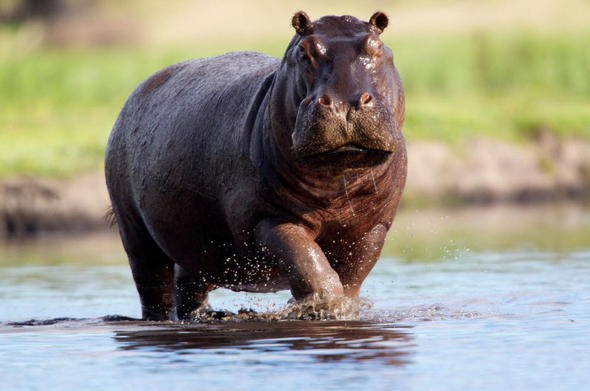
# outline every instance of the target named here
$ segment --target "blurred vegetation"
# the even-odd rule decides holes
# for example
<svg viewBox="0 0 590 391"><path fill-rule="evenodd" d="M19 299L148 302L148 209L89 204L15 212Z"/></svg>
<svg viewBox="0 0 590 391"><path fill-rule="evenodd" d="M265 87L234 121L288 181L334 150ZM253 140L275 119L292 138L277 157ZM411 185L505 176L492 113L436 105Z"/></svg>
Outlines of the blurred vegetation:
<svg viewBox="0 0 590 391"><path fill-rule="evenodd" d="M569 253L587 248L590 229L588 222L589 211L587 206L562 203L561 204L527 205L512 206L506 205L498 205L491 207L433 208L403 209L397 214L395 222L385 243L382 254L383 257L400 257L407 262L439 262L443 260L455 260L470 252L480 253L492 249L496 252L521 252L528 255L532 251L542 251L556 253Z"/></svg>
<svg viewBox="0 0 590 391"><path fill-rule="evenodd" d="M408 138L433 137L455 142L471 135L481 135L519 140L525 140L537 137L539 132L549 130L560 136L573 136L590 137L590 74L586 70L590 69L590 35L582 34L574 38L570 36L546 36L532 33L520 32L507 35L478 34L432 38L417 38L400 40L394 44L398 65L402 74L407 93L407 111L406 134Z"/></svg>
<svg viewBox="0 0 590 391"><path fill-rule="evenodd" d="M590 32L579 31L571 33L513 30L505 33L489 32L461 32L441 34L415 34L386 37L386 41L392 49L406 89L407 108L406 137L410 140L434 138L456 144L477 134L520 142L536 138L540 132L549 130L562 137L590 137ZM233 43L213 42L203 45L149 48L145 46L116 46L93 48L57 48L9 44L19 32L14 25L3 25L0 32L0 42L0 177L21 173L54 176L66 176L102 168L104 149L110 129L125 99L138 83L160 68L175 62L222 53L228 50L251 49L280 57L288 41L281 39Z"/></svg>
<svg viewBox="0 0 590 391"><path fill-rule="evenodd" d="M52 176L67 176L81 172L100 169L109 132L126 97L139 82L155 70L167 64L178 61L178 53L157 54L147 51L125 49L75 50L44 50L0 59L0 122L2 126L0 133L0 177L16 173L37 174Z"/></svg>
<svg viewBox="0 0 590 391"><path fill-rule="evenodd" d="M0 21L5 21L15 23L22 22L29 19L41 17L50 17L58 12L61 7L62 0L0 0Z"/></svg>

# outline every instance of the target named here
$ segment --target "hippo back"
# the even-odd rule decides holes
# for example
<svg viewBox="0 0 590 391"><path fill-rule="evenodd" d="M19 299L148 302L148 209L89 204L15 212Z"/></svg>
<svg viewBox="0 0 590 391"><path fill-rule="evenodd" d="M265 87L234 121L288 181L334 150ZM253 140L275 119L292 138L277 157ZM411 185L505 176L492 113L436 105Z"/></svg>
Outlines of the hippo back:
<svg viewBox="0 0 590 391"><path fill-rule="evenodd" d="M163 181L154 185L176 188L180 186L189 186L202 192L212 192L216 183L206 183L207 178L217 178L216 173L194 177L196 181L187 181L187 176L196 171L224 169L223 154L233 155L249 112L251 103L262 83L278 66L278 60L258 53L243 52L228 54L212 58L188 61L173 65L158 72L140 84L128 99L114 127L107 149L107 161L112 154L125 154L114 159L127 166L125 172L132 173L132 186L151 180ZM180 182L170 183L172 172L185 178ZM216 157L222 161L214 161Z"/></svg>
<svg viewBox="0 0 590 391"><path fill-rule="evenodd" d="M259 90L267 88L272 75L279 65L279 60L259 53L239 52L206 59L191 60L173 65L156 73L139 85L126 102L115 124L107 146L105 174L112 202L118 219L125 218L137 220L136 224L145 224L156 241L165 248L169 238L162 236L175 235L182 240L182 236L189 233L194 237L196 228L178 222L193 220L192 225L199 221L220 219L220 216L204 216L198 211L215 209L215 205L204 209L206 202L217 203L223 190L250 169L248 158L239 158L241 146L249 137L258 102L257 97L265 94ZM172 208L171 205L194 205L200 202L201 208ZM184 246L175 245L176 249L168 248L170 255ZM193 239L186 237L187 243Z"/></svg>

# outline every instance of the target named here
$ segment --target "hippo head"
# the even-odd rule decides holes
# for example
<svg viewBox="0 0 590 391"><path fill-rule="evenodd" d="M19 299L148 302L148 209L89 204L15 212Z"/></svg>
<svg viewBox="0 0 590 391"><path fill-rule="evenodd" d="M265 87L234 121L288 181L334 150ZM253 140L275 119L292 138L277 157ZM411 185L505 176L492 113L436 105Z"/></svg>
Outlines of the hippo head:
<svg viewBox="0 0 590 391"><path fill-rule="evenodd" d="M291 108L294 124L290 142L291 151L299 160L314 161L318 157L330 161L345 156L363 160L378 160L394 152L401 139L401 127L405 116L404 97L401 82L393 61L392 51L382 43L380 35L388 24L388 17L380 12L375 13L367 23L351 16L326 16L312 22L305 12L298 12L293 17L292 24L297 33L286 51L282 66L289 77L290 84L284 99L291 100L286 106Z"/></svg>

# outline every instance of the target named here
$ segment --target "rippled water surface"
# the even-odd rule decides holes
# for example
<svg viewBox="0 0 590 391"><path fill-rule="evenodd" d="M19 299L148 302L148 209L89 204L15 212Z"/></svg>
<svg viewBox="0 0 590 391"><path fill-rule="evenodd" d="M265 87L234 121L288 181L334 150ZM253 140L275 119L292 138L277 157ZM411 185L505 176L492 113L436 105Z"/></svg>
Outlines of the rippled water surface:
<svg viewBox="0 0 590 391"><path fill-rule="evenodd" d="M590 384L590 212L578 206L521 208L509 208L445 211L406 211L400 214L379 263L364 284L361 294L371 306L363 309L359 321L272 321L258 320L179 324L141 322L125 319L139 317L139 303L121 247L114 235L68 238L49 238L27 243L0 244L0 390L126 389L163 390L299 390L303 389L374 390L583 390ZM250 307L261 313L274 313L285 305L290 296L285 292L264 295L238 294L221 290L212 293L211 305L233 311Z"/></svg>

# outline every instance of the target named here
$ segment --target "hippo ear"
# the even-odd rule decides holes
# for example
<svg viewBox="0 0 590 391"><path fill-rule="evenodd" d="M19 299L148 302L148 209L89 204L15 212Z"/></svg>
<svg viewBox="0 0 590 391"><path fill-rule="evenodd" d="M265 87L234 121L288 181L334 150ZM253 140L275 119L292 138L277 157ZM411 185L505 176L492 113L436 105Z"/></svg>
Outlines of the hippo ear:
<svg viewBox="0 0 590 391"><path fill-rule="evenodd" d="M293 16L292 21L292 25L296 31L300 35L308 35L312 33L312 22L308 15L303 11L299 11Z"/></svg>
<svg viewBox="0 0 590 391"><path fill-rule="evenodd" d="M375 12L371 17L369 21L369 23L375 27L379 30L379 34L380 32L381 34L388 25L388 19L387 15L381 12Z"/></svg>

